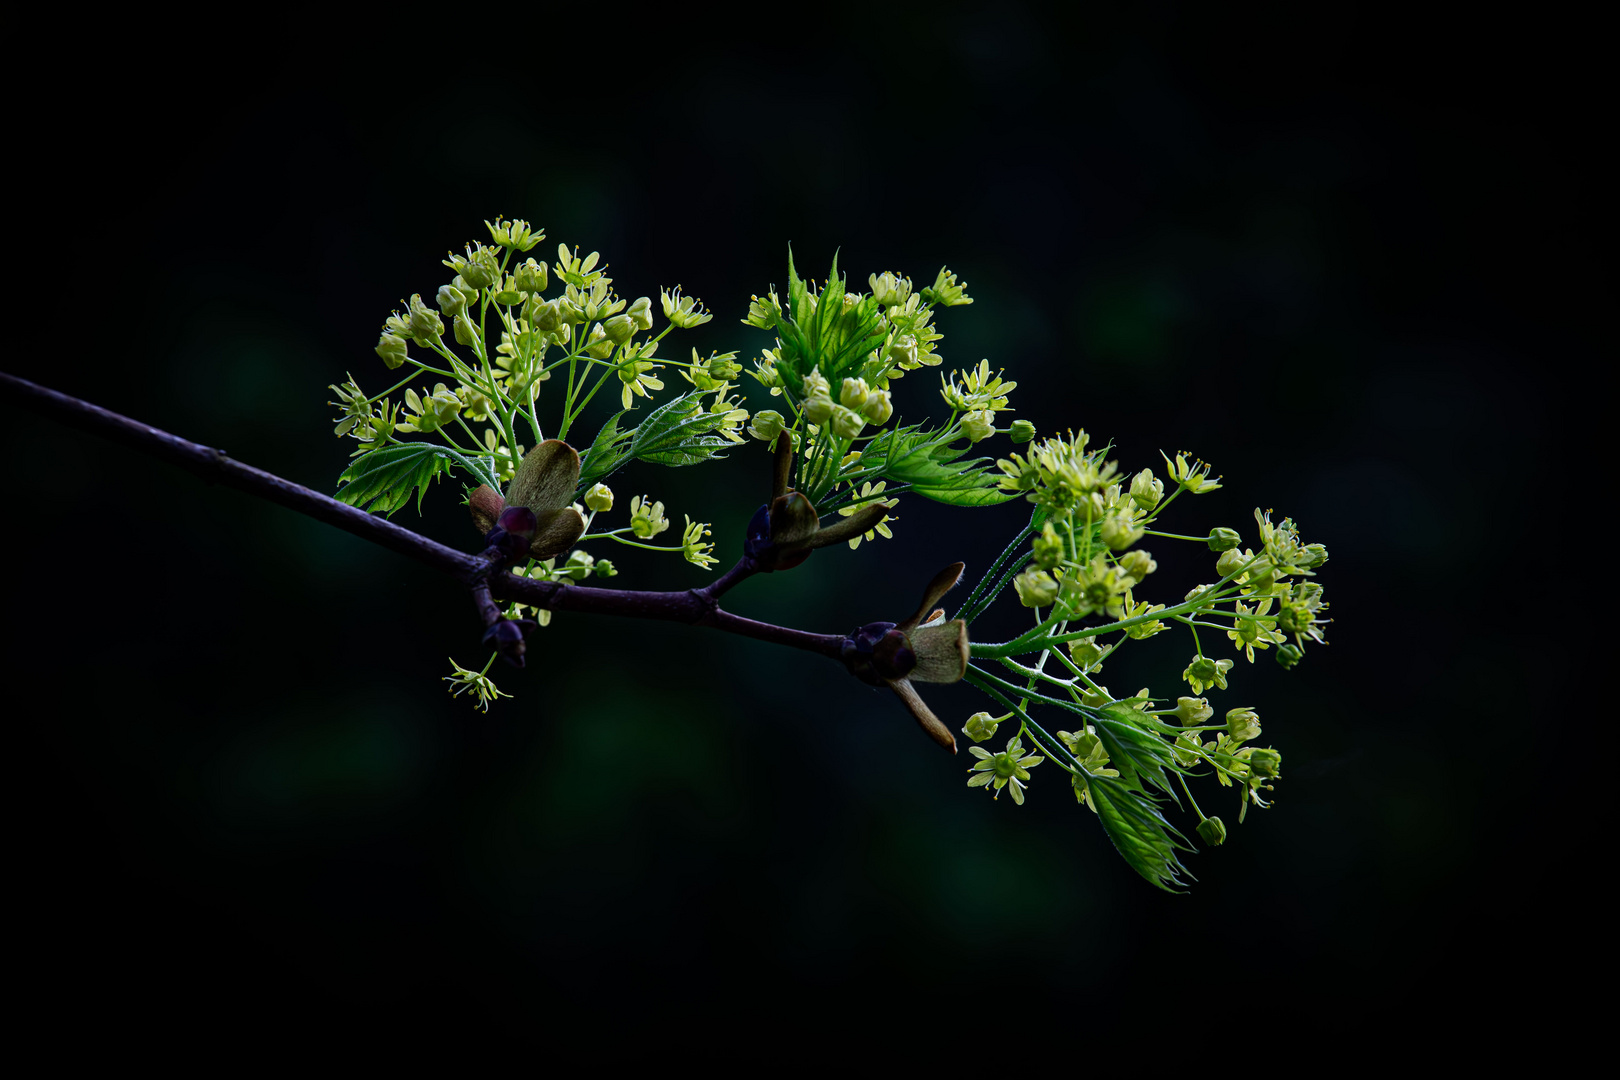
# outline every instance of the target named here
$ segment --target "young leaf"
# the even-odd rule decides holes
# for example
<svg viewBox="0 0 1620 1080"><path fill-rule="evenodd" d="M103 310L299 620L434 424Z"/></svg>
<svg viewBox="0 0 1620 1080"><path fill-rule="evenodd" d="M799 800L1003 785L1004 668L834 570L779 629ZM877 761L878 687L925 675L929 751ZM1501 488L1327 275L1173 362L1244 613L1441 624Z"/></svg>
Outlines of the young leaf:
<svg viewBox="0 0 1620 1080"><path fill-rule="evenodd" d="M427 443L410 442L379 448L365 454L350 464L339 477L341 487L335 495L340 501L370 511L391 514L409 503L412 491L416 492L419 514L423 493L436 475L450 472L457 462L450 452Z"/></svg>
<svg viewBox="0 0 1620 1080"><path fill-rule="evenodd" d="M576 499L593 484L614 472L631 458L627 443L636 434L634 429L619 431L617 424L625 412L621 411L613 416L604 424L591 444L581 456L581 474L576 490Z"/></svg>
<svg viewBox="0 0 1620 1080"><path fill-rule="evenodd" d="M1094 729L1108 754L1112 765L1121 772L1120 779L1127 787L1140 790L1143 781L1167 792L1172 791L1164 769L1178 770L1169 742L1144 728L1148 726L1140 722L1154 719L1122 703L1114 703L1091 711Z"/></svg>
<svg viewBox="0 0 1620 1080"><path fill-rule="evenodd" d="M628 451L628 457L670 466L690 465L721 456L715 452L731 445L726 439L710 434L725 425L725 414L705 411L700 400L706 391L694 390L671 400L650 413L635 430Z"/></svg>
<svg viewBox="0 0 1620 1080"><path fill-rule="evenodd" d="M1129 865L1149 882L1169 892L1179 891L1170 886L1184 884L1180 875L1187 871L1176 854L1176 848L1191 851L1183 836L1169 824L1146 796L1130 790L1115 777L1090 776L1087 783L1100 820L1116 849Z"/></svg>
<svg viewBox="0 0 1620 1080"><path fill-rule="evenodd" d="M909 484L916 494L950 505L969 507L996 505L1017 497L1017 493L999 490L996 476L989 468L989 457L958 461L968 448L956 448L934 441L938 433L909 428L896 430L874 441L865 456L876 460L882 454L886 462L881 475L897 482Z"/></svg>

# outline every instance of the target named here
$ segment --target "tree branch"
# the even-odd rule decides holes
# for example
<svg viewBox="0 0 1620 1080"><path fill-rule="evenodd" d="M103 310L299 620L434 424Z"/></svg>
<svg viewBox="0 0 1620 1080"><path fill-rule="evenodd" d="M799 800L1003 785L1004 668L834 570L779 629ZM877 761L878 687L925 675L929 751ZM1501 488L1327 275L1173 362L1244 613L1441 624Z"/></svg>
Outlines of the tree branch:
<svg viewBox="0 0 1620 1080"><path fill-rule="evenodd" d="M671 592L607 589L514 577L504 571L498 552L463 553L355 507L230 458L223 451L187 440L84 401L0 371L0 390L34 411L176 464L209 481L272 501L425 564L473 588L482 619L487 623L489 596L551 610L671 621L698 625L840 659L844 635L817 634L745 618L720 609L718 596L757 570L747 557L706 588Z"/></svg>

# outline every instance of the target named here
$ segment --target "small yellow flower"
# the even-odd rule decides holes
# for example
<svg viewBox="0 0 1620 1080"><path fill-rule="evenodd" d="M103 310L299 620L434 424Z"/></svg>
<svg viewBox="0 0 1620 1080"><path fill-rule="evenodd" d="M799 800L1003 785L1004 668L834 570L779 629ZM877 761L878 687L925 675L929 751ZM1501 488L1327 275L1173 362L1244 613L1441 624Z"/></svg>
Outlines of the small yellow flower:
<svg viewBox="0 0 1620 1080"><path fill-rule="evenodd" d="M837 510L840 516L849 517L872 505L894 505L894 503L883 504L870 498L883 492L887 482L880 481L875 486L869 482L862 485L856 501L851 505ZM879 534L886 538L892 538L893 534L886 523L895 519L886 513L873 527L849 540L849 545L852 550L857 548L863 539L870 541L874 538L874 534Z"/></svg>

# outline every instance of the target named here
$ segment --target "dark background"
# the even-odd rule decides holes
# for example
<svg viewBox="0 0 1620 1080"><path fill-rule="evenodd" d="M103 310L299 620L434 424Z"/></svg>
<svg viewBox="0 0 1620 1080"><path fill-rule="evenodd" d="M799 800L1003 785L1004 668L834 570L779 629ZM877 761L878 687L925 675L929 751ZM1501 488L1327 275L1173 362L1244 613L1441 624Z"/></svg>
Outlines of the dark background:
<svg viewBox="0 0 1620 1080"><path fill-rule="evenodd" d="M891 14L830 13L770 35L649 18L459 30L421 22L403 36L319 46L301 32L180 51L152 25L115 26L67 80L16 83L12 317L26 332L4 367L329 492L350 448L331 436L330 382L388 385L371 347L390 309L448 280L438 260L504 213L542 224L551 239L602 252L628 298L679 283L715 310L715 321L668 344L756 354L769 338L739 325L750 294L784 282L786 245L819 278L836 248L853 284L888 268L925 282L947 262L978 301L940 316L948 368L987 357L1019 382L1015 415L1112 439L1128 471L1184 448L1213 461L1226 487L1177 511L1168 528L1251 527L1254 506L1273 507L1330 548L1331 643L1293 672L1242 663L1218 705L1253 704L1286 762L1275 805L1191 860L1191 894L1166 896L1134 876L1048 767L1022 809L974 791L895 703L820 660L696 630L559 616L526 673L497 672L514 697L482 715L444 693L445 656L480 657L468 598L422 568L350 537L54 423L9 411L4 433L14 572L6 589L6 712L16 736L13 864L42 997L106 993L135 1010L160 975L186 1007L467 1005L528 1028L641 1016L644 1022L973 1020L1017 997L1024 1016L1101 1017L1114 1026L1291 1022L1330 1034L1376 1030L1534 976L1571 913L1591 844L1550 823L1571 747L1551 744L1587 647L1548 599L1581 555L1562 525L1583 503L1578 446L1600 396L1570 373L1596 361L1591 77L1576 24L1418 23L1351 6L1327 17L1154 8L1121 22L1000 3ZM890 542L822 552L796 572L750 582L726 602L738 611L824 632L907 612L932 571L958 557L981 569L1022 521L1019 507L949 512L907 501ZM766 481L767 457L756 443L706 470L621 473L617 514L639 490L708 521L728 564ZM1186 643L1166 634L1104 672L1114 690L1176 695ZM444 482L397 521L468 549L477 542ZM704 580L684 562L616 558L626 587L674 588ZM1208 568L1159 541L1155 599L1179 598ZM953 729L982 703L959 685L926 693ZM899 410L922 410L937 383L925 370L899 384ZM1002 610L974 632L996 640L1022 615Z"/></svg>

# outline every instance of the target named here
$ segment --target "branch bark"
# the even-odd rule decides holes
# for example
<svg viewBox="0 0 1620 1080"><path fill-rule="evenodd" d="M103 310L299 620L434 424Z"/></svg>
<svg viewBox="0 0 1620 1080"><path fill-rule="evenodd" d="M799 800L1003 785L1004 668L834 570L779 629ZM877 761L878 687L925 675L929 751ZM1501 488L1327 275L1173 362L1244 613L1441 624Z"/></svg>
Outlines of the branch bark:
<svg viewBox="0 0 1620 1080"><path fill-rule="evenodd" d="M841 660L844 635L813 633L745 618L719 608L718 596L756 571L747 557L704 589L663 592L609 589L514 577L488 552L473 554L461 552L326 495L235 460L218 449L190 441L87 402L0 371L0 390L23 406L72 427L91 432L180 466L207 481L263 498L336 527L429 566L476 590L480 610L487 595L550 610L671 621L708 627Z"/></svg>

